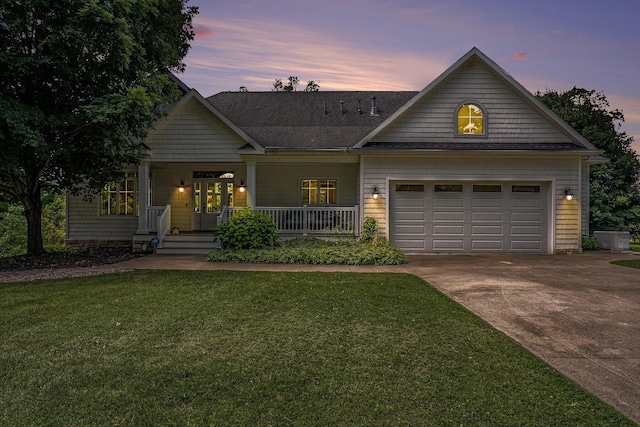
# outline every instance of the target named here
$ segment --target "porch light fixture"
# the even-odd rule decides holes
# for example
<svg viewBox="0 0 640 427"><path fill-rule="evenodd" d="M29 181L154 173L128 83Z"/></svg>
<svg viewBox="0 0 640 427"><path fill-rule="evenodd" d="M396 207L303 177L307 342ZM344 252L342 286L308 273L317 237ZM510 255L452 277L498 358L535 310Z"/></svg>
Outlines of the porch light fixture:
<svg viewBox="0 0 640 427"><path fill-rule="evenodd" d="M380 197L379 189L378 186L374 186L372 190L372 197L375 201L376 200Z"/></svg>
<svg viewBox="0 0 640 427"><path fill-rule="evenodd" d="M180 194L183 194L185 190L185 185L184 180L181 180L179 185L178 190Z"/></svg>
<svg viewBox="0 0 640 427"><path fill-rule="evenodd" d="M568 188L566 190L565 188L564 194L567 201L572 201L574 197L574 195L571 190L572 189Z"/></svg>
<svg viewBox="0 0 640 427"><path fill-rule="evenodd" d="M244 193L246 191L246 187L243 180L241 178L240 184L238 188L240 193Z"/></svg>

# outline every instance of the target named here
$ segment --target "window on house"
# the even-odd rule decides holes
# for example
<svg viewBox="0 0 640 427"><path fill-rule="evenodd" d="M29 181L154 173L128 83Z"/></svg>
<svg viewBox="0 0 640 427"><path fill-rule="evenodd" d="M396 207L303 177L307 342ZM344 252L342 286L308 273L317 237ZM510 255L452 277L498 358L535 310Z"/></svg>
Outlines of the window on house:
<svg viewBox="0 0 640 427"><path fill-rule="evenodd" d="M128 173L124 180L117 182L113 182L106 185L101 194L101 215L138 215L138 208L137 179L135 173Z"/></svg>
<svg viewBox="0 0 640 427"><path fill-rule="evenodd" d="M337 180L330 180L304 179L301 182L302 205L308 205L321 204L325 205L332 204L337 204Z"/></svg>
<svg viewBox="0 0 640 427"><path fill-rule="evenodd" d="M459 108L457 116L457 133L463 135L483 135L485 131L484 120L484 114L481 107L472 103L466 103Z"/></svg>
<svg viewBox="0 0 640 427"><path fill-rule="evenodd" d="M459 193L463 192L463 185L438 184L434 184L434 192L454 192Z"/></svg>

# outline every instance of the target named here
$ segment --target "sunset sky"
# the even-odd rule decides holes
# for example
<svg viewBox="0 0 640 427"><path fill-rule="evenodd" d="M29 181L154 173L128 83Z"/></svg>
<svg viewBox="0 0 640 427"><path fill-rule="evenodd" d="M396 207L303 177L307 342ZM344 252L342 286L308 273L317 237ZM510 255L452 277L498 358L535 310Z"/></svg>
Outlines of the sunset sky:
<svg viewBox="0 0 640 427"><path fill-rule="evenodd" d="M420 90L472 48L477 47L532 92L548 89L564 91L576 86L604 92L612 107L623 111L626 119L621 128L635 139L634 149L640 150L640 0L538 0L534 1L488 0L483 2L467 0L325 0L321 1L285 0L192 0L188 5L201 7L195 20L196 38L186 59L187 69L179 78L206 97L222 91L237 91L241 85L252 91L270 91L276 77L286 83L288 75L300 78L299 90L303 90L309 80L319 83L320 91L339 90Z"/></svg>

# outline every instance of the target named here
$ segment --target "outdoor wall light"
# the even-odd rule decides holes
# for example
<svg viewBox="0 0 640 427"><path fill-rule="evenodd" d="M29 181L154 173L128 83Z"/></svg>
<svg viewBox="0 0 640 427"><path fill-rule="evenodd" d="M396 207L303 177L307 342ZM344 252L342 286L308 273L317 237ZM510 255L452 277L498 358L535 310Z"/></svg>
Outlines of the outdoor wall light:
<svg viewBox="0 0 640 427"><path fill-rule="evenodd" d="M185 185L184 180L181 180L179 185L178 190L180 194L183 194L185 190Z"/></svg>
<svg viewBox="0 0 640 427"><path fill-rule="evenodd" d="M246 187L243 180L241 178L240 184L238 188L240 193L244 193L246 191Z"/></svg>
<svg viewBox="0 0 640 427"><path fill-rule="evenodd" d="M379 189L378 186L374 186L372 190L372 197L375 201L376 200L380 197Z"/></svg>
<svg viewBox="0 0 640 427"><path fill-rule="evenodd" d="M574 197L574 195L571 190L570 188L566 188L564 192L566 200L568 201L572 201Z"/></svg>

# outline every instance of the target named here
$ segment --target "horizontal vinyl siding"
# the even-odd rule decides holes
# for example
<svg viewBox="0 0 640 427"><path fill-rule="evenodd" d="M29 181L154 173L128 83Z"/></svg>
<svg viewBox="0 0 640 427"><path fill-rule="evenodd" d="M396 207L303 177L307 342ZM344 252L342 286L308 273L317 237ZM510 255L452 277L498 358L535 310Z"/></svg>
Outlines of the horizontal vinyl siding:
<svg viewBox="0 0 640 427"><path fill-rule="evenodd" d="M165 119L157 124L146 139L145 144L151 148L153 161L173 161L177 162L214 161L220 162L239 161L238 149L247 144L237 134L195 99L191 99L178 110L173 112Z"/></svg>
<svg viewBox="0 0 640 427"><path fill-rule="evenodd" d="M410 157L402 156L362 156L364 198L363 217L371 216L378 219L380 232L388 236L387 209L389 192L387 188L387 180L474 181L538 182L549 183L551 191L556 190L548 204L555 230L555 251L573 250L579 250L580 223L579 202L576 198L570 202L564 199L564 188L578 189L579 185L575 158L531 157L524 158L512 157L476 157L415 155ZM378 185L381 196L378 200L372 200L371 189Z"/></svg>
<svg viewBox="0 0 640 427"><path fill-rule="evenodd" d="M138 216L103 216L99 215L100 210L100 196L98 195L91 201L84 201L82 196L73 196L69 195L67 202L67 240L93 240L112 241L131 240L132 236L137 231L138 220Z"/></svg>
<svg viewBox="0 0 640 427"><path fill-rule="evenodd" d="M485 67L477 63L472 63L457 71L372 140L372 142L449 142L478 141L478 138L456 135L456 108L465 101L477 101L485 108L486 118L486 141L496 143L535 143L568 142L568 138L541 116L528 104Z"/></svg>
<svg viewBox="0 0 640 427"><path fill-rule="evenodd" d="M277 206L288 207L301 205L301 179L337 179L337 192L338 206L353 206L357 204L358 164L309 164L293 163L277 164L262 164L258 163L256 168L257 206Z"/></svg>

